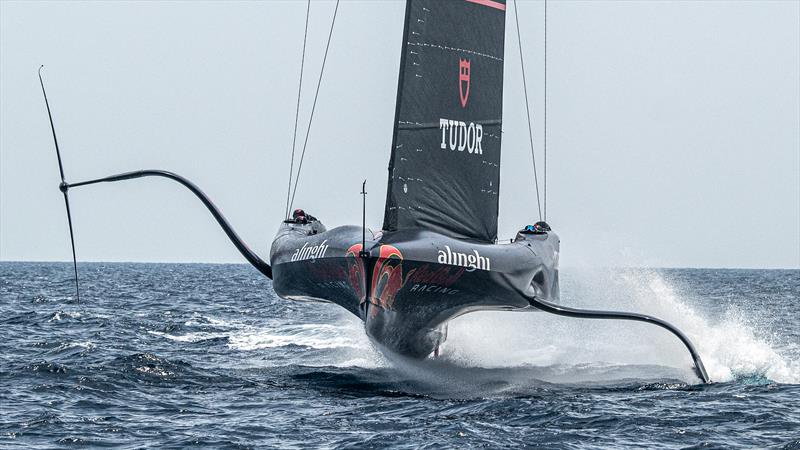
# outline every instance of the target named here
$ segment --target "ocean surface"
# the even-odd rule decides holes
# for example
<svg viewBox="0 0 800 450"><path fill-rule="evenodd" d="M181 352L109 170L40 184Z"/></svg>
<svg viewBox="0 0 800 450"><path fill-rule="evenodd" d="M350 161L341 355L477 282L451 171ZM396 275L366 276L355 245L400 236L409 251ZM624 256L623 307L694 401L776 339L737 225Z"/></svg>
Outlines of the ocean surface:
<svg viewBox="0 0 800 450"><path fill-rule="evenodd" d="M692 374L690 356L674 337L650 324L562 318L540 313L473 313L452 321L439 359L413 363L382 354L370 343L359 320L333 305L284 301L275 297L270 281L246 265L144 264L81 263L81 301L76 303L70 263L0 263L0 448L48 448L73 446L145 448L358 447L432 448L499 447L584 448L800 448L800 270L616 270L575 269L561 271L563 304L644 312L659 316L680 327L694 341L715 384L704 385Z"/></svg>

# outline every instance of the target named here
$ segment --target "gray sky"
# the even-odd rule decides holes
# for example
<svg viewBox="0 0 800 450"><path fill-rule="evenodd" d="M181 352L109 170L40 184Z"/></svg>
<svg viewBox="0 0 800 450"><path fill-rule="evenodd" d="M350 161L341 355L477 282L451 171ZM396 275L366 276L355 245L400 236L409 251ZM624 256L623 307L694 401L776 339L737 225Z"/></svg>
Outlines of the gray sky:
<svg viewBox="0 0 800 450"><path fill-rule="evenodd" d="M548 8L548 220L562 238L562 266L598 265L700 267L800 267L800 2L550 1ZM117 2L0 2L0 260L69 260L69 239L49 126L35 71L42 63L68 180L74 181L142 168L163 168L190 177L210 195L249 244L265 257L284 210L306 2ZM360 181L368 178L368 224L377 229L382 224L404 9L403 1L343 1L340 7L296 202L331 226L360 223ZM181 187L164 179L143 179L74 190L70 192L79 260L244 262L201 204ZM500 236L510 238L519 227L537 219L512 5L507 14ZM518 2L537 150L543 147L543 4L539 1ZM304 135L334 3L316 0L312 5L300 134Z"/></svg>

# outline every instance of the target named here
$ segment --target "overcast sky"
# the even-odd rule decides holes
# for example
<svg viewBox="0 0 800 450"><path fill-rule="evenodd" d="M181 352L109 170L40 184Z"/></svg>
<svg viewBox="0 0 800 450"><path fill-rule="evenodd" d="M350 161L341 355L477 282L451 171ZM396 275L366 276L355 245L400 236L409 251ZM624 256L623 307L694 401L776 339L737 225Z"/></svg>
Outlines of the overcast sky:
<svg viewBox="0 0 800 450"><path fill-rule="evenodd" d="M548 8L548 220L562 239L562 266L800 267L800 2L550 1ZM1 2L0 7L0 260L69 260L69 241L56 161L36 70L42 64L69 182L142 168L163 168L186 176L204 188L252 247L265 257L284 211L306 2ZM377 229L382 224L404 11L403 1L343 1L340 6L296 202L331 227L360 223L360 182L368 179L367 224ZM167 180L149 178L72 190L71 195L78 256L81 261L155 261L244 262L204 208L187 190ZM537 218L512 3L507 13L500 233L505 238ZM543 2L518 1L537 152L543 144ZM300 135L304 135L333 7L328 0L312 2Z"/></svg>

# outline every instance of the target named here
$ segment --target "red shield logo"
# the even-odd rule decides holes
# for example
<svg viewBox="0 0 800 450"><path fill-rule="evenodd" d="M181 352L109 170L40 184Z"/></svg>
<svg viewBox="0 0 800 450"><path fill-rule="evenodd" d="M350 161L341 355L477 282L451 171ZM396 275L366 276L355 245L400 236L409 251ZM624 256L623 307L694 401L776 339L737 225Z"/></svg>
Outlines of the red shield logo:
<svg viewBox="0 0 800 450"><path fill-rule="evenodd" d="M459 91L461 104L462 108L466 107L468 101L470 89L470 61L467 59L459 59Z"/></svg>

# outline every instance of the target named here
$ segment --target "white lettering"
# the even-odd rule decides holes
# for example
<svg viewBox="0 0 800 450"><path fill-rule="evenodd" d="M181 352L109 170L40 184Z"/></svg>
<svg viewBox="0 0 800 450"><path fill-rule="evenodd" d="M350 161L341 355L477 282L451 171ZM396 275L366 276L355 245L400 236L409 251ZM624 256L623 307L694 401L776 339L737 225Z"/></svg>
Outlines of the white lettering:
<svg viewBox="0 0 800 450"><path fill-rule="evenodd" d="M446 138L445 134L448 127L448 120L446 119L440 118L440 129L442 130L442 134L441 149L446 149L447 147L446 142Z"/></svg>
<svg viewBox="0 0 800 450"><path fill-rule="evenodd" d="M490 258L481 256L477 250L473 250L474 254L463 253L451 251L450 247L446 245L444 250L438 250L438 257L437 261L441 264L453 265L457 266L466 267L469 272L476 270L474 269L486 270L486 271L490 270Z"/></svg>
<svg viewBox="0 0 800 450"><path fill-rule="evenodd" d="M462 121L440 118L439 123L439 127L441 131L441 137L440 148L461 151L467 150L471 154L483 154L482 147L483 130L482 125L471 122L468 124Z"/></svg>
<svg viewBox="0 0 800 450"><path fill-rule="evenodd" d="M465 122L458 122L458 151L464 151L467 143L466 134L467 126Z"/></svg>
<svg viewBox="0 0 800 450"><path fill-rule="evenodd" d="M455 265L457 265L465 267L469 267L468 263L467 262L467 255L462 253L457 253L457 252L453 254L457 257L456 258Z"/></svg>
<svg viewBox="0 0 800 450"><path fill-rule="evenodd" d="M482 125L478 124L476 126L476 138L477 144L476 153L478 154L482 154L482 150L481 143L483 135L483 132Z"/></svg>
<svg viewBox="0 0 800 450"><path fill-rule="evenodd" d="M304 260L315 260L324 257L328 247L327 240L325 240L319 244L315 246L309 246L307 242L303 244L303 246L295 251L291 258L292 262Z"/></svg>
<svg viewBox="0 0 800 450"><path fill-rule="evenodd" d="M476 137L475 124L471 122L468 128L467 133L467 145L468 153L472 154L475 149Z"/></svg>
<svg viewBox="0 0 800 450"><path fill-rule="evenodd" d="M410 288L410 292L423 293L431 293L453 295L458 294L459 290L437 285L415 284Z"/></svg>
<svg viewBox="0 0 800 450"><path fill-rule="evenodd" d="M468 255L468 267L473 268L473 269L477 268L476 263L477 260L476 259L475 255Z"/></svg>

